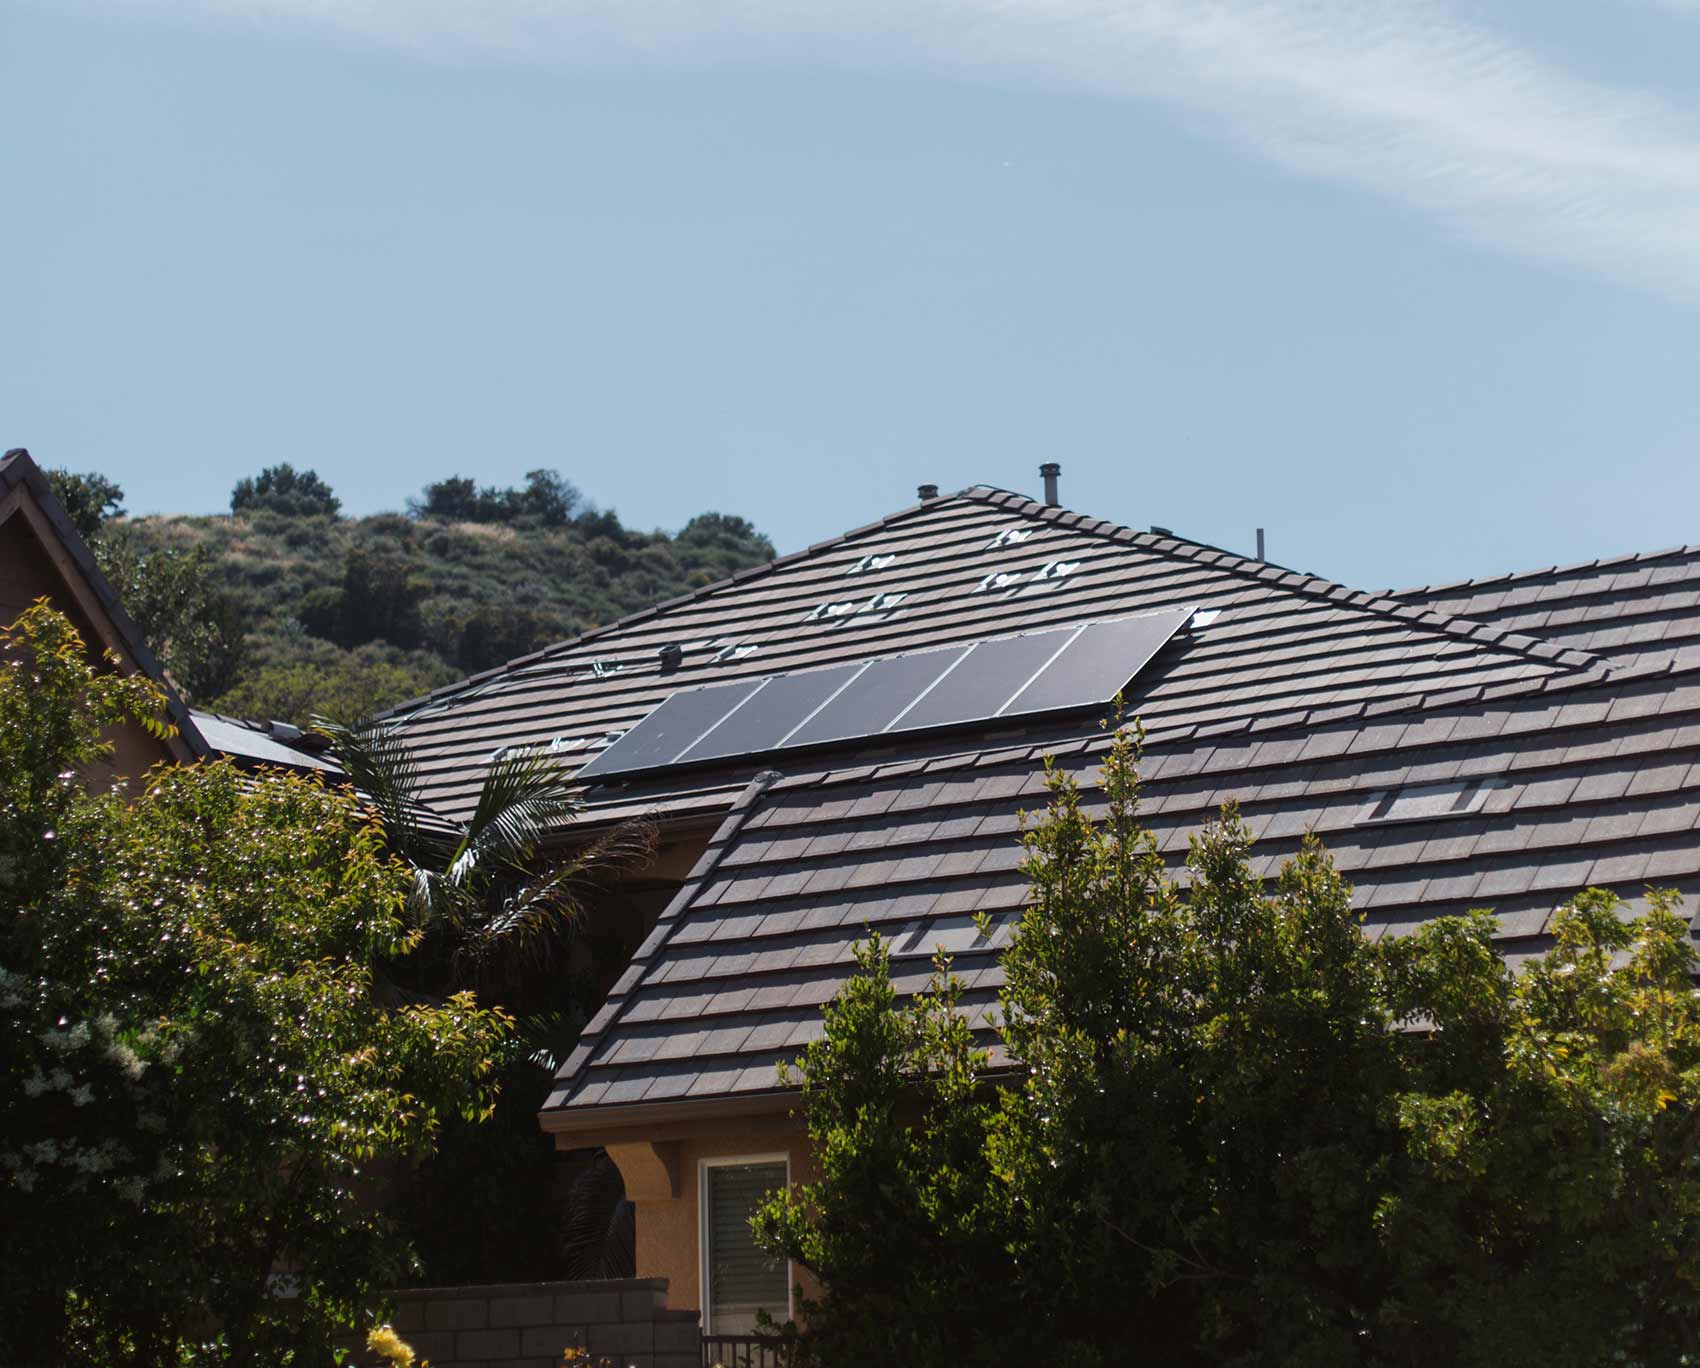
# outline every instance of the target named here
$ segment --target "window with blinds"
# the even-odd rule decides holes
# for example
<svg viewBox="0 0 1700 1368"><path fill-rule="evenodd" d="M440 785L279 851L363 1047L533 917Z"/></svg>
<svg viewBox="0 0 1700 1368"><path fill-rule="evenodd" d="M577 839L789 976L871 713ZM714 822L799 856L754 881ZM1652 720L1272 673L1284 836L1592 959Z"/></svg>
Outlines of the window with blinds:
<svg viewBox="0 0 1700 1368"><path fill-rule="evenodd" d="M787 1261L770 1257L756 1243L748 1223L764 1195L787 1184L787 1166L784 1160L706 1164L702 1170L702 1221L705 1330L721 1334L752 1333L757 1327L757 1311L766 1311L775 1321L784 1322L790 1309Z"/></svg>

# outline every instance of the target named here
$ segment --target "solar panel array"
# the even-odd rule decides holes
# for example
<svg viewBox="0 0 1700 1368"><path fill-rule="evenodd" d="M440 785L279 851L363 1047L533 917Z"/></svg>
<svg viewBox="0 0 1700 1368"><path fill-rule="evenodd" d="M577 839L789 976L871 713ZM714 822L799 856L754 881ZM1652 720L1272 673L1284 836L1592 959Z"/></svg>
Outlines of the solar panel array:
<svg viewBox="0 0 1700 1368"><path fill-rule="evenodd" d="M600 779L673 765L732 759L800 747L830 745L887 735L1101 706L1111 701L1192 615L1191 607L1113 621L1087 623L819 669L685 690L672 694L615 743L579 771L580 779Z"/></svg>

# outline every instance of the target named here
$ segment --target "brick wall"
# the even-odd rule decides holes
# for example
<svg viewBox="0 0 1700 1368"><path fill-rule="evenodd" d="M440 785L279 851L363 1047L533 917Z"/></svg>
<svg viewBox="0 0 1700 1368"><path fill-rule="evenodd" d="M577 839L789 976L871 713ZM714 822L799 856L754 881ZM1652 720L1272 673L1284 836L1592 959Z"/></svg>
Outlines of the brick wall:
<svg viewBox="0 0 1700 1368"><path fill-rule="evenodd" d="M605 1362L618 1368L701 1368L701 1342L698 1311L668 1309L666 1278L415 1289L395 1293L394 1328L432 1368L560 1368L564 1347L573 1346L587 1350L596 1368ZM354 1361L362 1366L377 1362L361 1341Z"/></svg>

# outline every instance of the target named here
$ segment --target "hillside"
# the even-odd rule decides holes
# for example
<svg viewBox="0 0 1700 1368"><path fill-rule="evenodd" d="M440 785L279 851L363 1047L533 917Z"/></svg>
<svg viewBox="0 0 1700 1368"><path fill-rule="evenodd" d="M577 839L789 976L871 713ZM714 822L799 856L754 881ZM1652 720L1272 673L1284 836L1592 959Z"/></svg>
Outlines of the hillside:
<svg viewBox="0 0 1700 1368"><path fill-rule="evenodd" d="M483 491L482 501L443 497L472 487L469 480L430 485L412 512L349 518L277 501L224 516L109 517L99 528L97 553L161 652L175 681L196 705L235 715L301 721L314 713L345 717L390 704L708 583L773 556L772 545L740 517L700 514L676 534L627 529L613 513L586 506L558 479L571 498L540 509L527 503L532 491Z"/></svg>

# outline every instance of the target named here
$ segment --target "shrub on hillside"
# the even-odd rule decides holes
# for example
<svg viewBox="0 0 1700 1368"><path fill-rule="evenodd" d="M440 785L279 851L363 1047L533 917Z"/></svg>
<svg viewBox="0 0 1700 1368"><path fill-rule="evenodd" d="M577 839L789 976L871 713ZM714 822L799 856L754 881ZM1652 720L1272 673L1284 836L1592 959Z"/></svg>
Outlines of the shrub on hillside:
<svg viewBox="0 0 1700 1368"><path fill-rule="evenodd" d="M312 470L297 471L288 462L263 469L258 476L241 479L234 488L231 497L231 509L234 515L266 511L290 517L334 515L340 510L340 502L327 483Z"/></svg>

